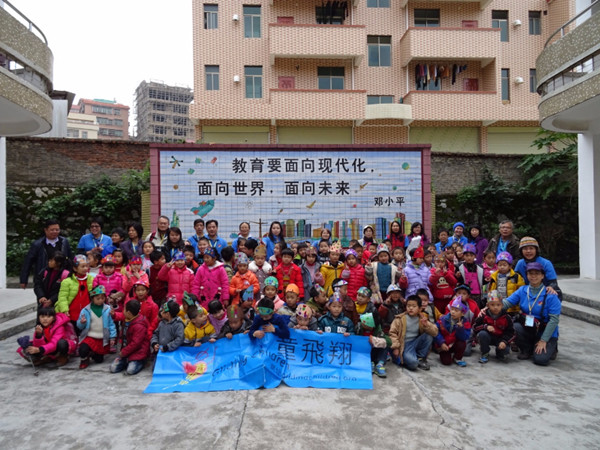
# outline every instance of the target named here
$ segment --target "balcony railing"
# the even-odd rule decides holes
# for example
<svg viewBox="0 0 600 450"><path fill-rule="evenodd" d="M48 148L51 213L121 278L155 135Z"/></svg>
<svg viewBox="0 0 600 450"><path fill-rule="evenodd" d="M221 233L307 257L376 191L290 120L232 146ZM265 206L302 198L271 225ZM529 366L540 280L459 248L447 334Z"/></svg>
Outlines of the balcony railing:
<svg viewBox="0 0 600 450"><path fill-rule="evenodd" d="M445 121L481 121L488 122L498 120L499 112L494 105L501 105L501 101L497 92L493 91L411 91L403 97L404 104L412 105L412 120Z"/></svg>
<svg viewBox="0 0 600 450"><path fill-rule="evenodd" d="M560 33L560 36L563 37L565 36L567 27L581 17L589 12L593 14L597 12L596 8L600 8L600 0L596 0L587 7L581 11L575 16L568 21L553 33L550 36L545 43L546 48L556 35Z"/></svg>
<svg viewBox="0 0 600 450"><path fill-rule="evenodd" d="M270 89L272 117L281 120L364 120L366 99L366 90L312 90L296 89L292 90L280 89Z"/></svg>
<svg viewBox="0 0 600 450"><path fill-rule="evenodd" d="M34 33L39 38L47 45L48 45L47 39L41 29L21 12L13 5L7 0L2 0L0 3L0 8L4 9L12 15L17 20L28 28L30 32Z"/></svg>

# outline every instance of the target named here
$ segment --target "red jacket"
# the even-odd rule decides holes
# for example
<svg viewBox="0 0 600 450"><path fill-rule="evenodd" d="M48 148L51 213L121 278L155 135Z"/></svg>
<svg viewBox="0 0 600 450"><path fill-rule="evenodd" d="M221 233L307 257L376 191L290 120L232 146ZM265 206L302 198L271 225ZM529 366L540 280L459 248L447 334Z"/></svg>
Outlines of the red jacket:
<svg viewBox="0 0 600 450"><path fill-rule="evenodd" d="M347 293L350 298L355 302L357 297L357 292L360 287L368 287L368 282L365 276L365 270L363 266L357 263L354 267L347 266L342 272L342 278L348 282L348 286ZM346 271L349 271L349 276L345 278L344 277Z"/></svg>
<svg viewBox="0 0 600 450"><path fill-rule="evenodd" d="M185 266L183 268L179 268L174 265L170 268L169 264L165 264L158 273L158 279L167 282L167 297L174 296L178 304L181 305L183 300L183 295L184 291L190 293L194 276L193 271Z"/></svg>
<svg viewBox="0 0 600 450"><path fill-rule="evenodd" d="M120 352L121 357L126 358L130 361L138 361L147 359L150 349L150 335L148 333L148 323L142 314L138 314L128 325L126 334L127 344Z"/></svg>
<svg viewBox="0 0 600 450"><path fill-rule="evenodd" d="M434 299L451 300L454 295L454 289L457 285L457 281L452 270L447 270L441 273L438 273L436 268L432 268L429 273L431 273L429 281L431 293Z"/></svg>
<svg viewBox="0 0 600 450"><path fill-rule="evenodd" d="M390 250L389 248L390 254L393 250L393 249L398 247L405 248L405 241L406 237L404 234L400 234L400 237L397 237L395 234L391 233L385 238L390 240L392 244Z"/></svg>
<svg viewBox="0 0 600 450"><path fill-rule="evenodd" d="M220 302L226 307L229 303L229 278L225 269L223 263L217 262L211 267L206 264L202 264L198 269L192 283L192 291L199 299L204 308L208 308L208 303L214 299L218 292L218 288L221 288L221 293Z"/></svg>
<svg viewBox="0 0 600 450"><path fill-rule="evenodd" d="M43 354L52 357L57 350L57 344L62 339L66 340L69 346L69 354L74 355L77 347L77 337L73 326L68 316L63 313L57 313L55 320L50 327L49 334L50 336L48 340L46 337L46 333L42 333L41 337L36 337L34 332L34 337L32 341L33 346L42 348L44 349Z"/></svg>
<svg viewBox="0 0 600 450"><path fill-rule="evenodd" d="M158 312L159 314L159 308L153 300L149 295L145 301L140 302L141 307L139 315L144 316L147 322L148 334L149 339L151 338L154 331L157 327L159 322ZM125 322L125 317L122 309L115 310L113 319L116 323L118 321ZM125 304L131 300L133 299L126 299Z"/></svg>
<svg viewBox="0 0 600 450"><path fill-rule="evenodd" d="M161 269L151 266L149 270L150 293L153 299L155 299L158 303L162 304L166 298L167 294L167 283L157 278L160 270Z"/></svg>
<svg viewBox="0 0 600 450"><path fill-rule="evenodd" d="M288 266L284 266L282 263L275 268L276 272L276 277L279 283L279 293L283 295L288 284L292 283L297 285L300 293L299 296L300 299L304 298L304 289L302 275L300 267L292 263Z"/></svg>
<svg viewBox="0 0 600 450"><path fill-rule="evenodd" d="M485 314L477 318L473 326L475 333L485 330L487 331L487 327L490 326L494 327L494 331L490 334L502 340L508 345L515 339L515 335L514 331L513 322L510 316L506 312L502 313L495 320L490 314L488 309Z"/></svg>

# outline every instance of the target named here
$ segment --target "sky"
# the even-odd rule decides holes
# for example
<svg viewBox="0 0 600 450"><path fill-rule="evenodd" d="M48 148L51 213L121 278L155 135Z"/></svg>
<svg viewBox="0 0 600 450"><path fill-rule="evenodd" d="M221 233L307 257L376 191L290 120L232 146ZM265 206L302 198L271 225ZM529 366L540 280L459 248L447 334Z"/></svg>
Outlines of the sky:
<svg viewBox="0 0 600 450"><path fill-rule="evenodd" d="M54 57L53 85L55 90L65 90L76 94L75 104L82 98L115 100L130 107L130 123L132 123L134 91L141 81L159 81L167 84L193 87L192 16L192 0L159 1L155 0L105 0L101 2L88 0L11 0L12 4L40 28L45 35Z"/></svg>

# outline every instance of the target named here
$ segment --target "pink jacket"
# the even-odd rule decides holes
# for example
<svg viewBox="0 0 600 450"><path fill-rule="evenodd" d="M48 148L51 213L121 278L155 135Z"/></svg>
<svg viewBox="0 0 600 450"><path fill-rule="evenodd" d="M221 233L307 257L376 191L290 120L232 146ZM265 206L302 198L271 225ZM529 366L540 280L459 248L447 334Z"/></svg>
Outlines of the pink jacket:
<svg viewBox="0 0 600 450"><path fill-rule="evenodd" d="M51 326L50 333L51 335L49 341L47 341L44 334L39 339L34 335L32 343L33 346L43 348L44 350L44 354L52 357L52 353L56 352L58 342L62 339L66 340L69 346L69 354L74 356L77 346L77 337L73 326L68 316L63 313L57 313L55 321Z"/></svg>
<svg viewBox="0 0 600 450"><path fill-rule="evenodd" d="M109 276L107 276L101 272L94 278L92 286L94 288L99 285L103 285L106 291L106 295L109 296L113 290L121 292L124 292L123 285L123 275L116 272Z"/></svg>
<svg viewBox="0 0 600 450"><path fill-rule="evenodd" d="M126 275L123 278L123 289L126 294L127 299L135 298L135 294L132 290L133 286L138 280L145 281L149 284L149 279L148 274L144 272L140 272L140 277L139 279L132 275L129 279Z"/></svg>
<svg viewBox="0 0 600 450"><path fill-rule="evenodd" d="M182 304L184 291L187 292L191 292L193 279L194 279L194 273L185 266L182 268L177 268L174 264L171 268L168 264L163 265L158 274L158 279L168 283L168 289L167 296L175 296L176 301L180 305Z"/></svg>
<svg viewBox="0 0 600 450"><path fill-rule="evenodd" d="M225 307L229 302L230 295L229 292L229 279L222 263L216 262L212 267L208 267L206 264L202 264L198 269L192 283L191 291L198 297L203 307L207 308L208 303L213 300L218 291L219 286L221 289L221 296L220 300ZM204 287L202 294L205 298L204 302L201 296L201 287Z"/></svg>

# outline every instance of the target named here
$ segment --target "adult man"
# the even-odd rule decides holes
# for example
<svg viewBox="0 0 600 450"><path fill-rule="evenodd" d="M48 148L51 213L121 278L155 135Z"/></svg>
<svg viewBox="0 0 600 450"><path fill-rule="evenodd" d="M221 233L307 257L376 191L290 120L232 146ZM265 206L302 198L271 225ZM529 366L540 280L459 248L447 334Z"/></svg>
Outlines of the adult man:
<svg viewBox="0 0 600 450"><path fill-rule="evenodd" d="M80 240L77 246L77 253L85 255L87 252L95 248L99 248L101 251L112 244L112 240L110 236L105 235L102 233L103 221L99 216L91 220L89 230L90 228L90 233L86 234L80 238Z"/></svg>
<svg viewBox="0 0 600 450"><path fill-rule="evenodd" d="M200 238L204 237L205 222L202 218L194 219L193 225L195 232L195 234L191 236L187 239L187 243L193 246L195 250L196 257L199 253L198 244Z"/></svg>
<svg viewBox="0 0 600 450"><path fill-rule="evenodd" d="M33 242L24 260L20 277L20 287L24 289L27 287L28 280L32 267L35 276L47 266L48 259L52 257L56 251L60 251L68 258L72 257L70 246L68 240L60 235L60 226L57 220L49 219L44 223L44 232L45 236Z"/></svg>
<svg viewBox="0 0 600 450"><path fill-rule="evenodd" d="M152 242L155 246L157 250L161 250L166 244L168 237L168 233L170 222L169 218L161 215L158 219L157 224L157 230L152 232L146 237L146 241Z"/></svg>
<svg viewBox="0 0 600 450"><path fill-rule="evenodd" d="M500 252L505 251L509 252L513 258L514 264L520 258L519 249L519 238L513 234L513 223L509 220L505 220L499 223L499 234L493 237L489 242L486 251L494 251L497 256Z"/></svg>
<svg viewBox="0 0 600 450"><path fill-rule="evenodd" d="M227 246L227 242L223 239L218 236L218 221L213 219L206 221L206 226L207 236L206 236L209 240L210 246L215 249L220 257L221 250Z"/></svg>

